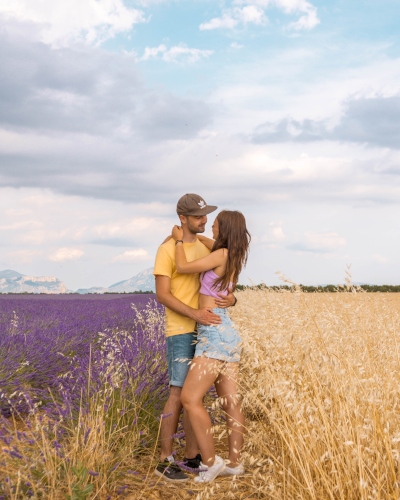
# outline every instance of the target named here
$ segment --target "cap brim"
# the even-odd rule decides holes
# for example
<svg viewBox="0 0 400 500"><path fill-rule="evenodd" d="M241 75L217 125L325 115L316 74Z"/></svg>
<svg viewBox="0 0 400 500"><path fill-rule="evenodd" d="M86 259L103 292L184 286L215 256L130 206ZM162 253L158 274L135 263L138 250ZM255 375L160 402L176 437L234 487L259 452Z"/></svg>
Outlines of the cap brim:
<svg viewBox="0 0 400 500"><path fill-rule="evenodd" d="M213 212L219 208L216 206L211 206L209 205L204 208L205 209L200 209L197 211L191 213L190 215L196 216L200 216L207 215Z"/></svg>

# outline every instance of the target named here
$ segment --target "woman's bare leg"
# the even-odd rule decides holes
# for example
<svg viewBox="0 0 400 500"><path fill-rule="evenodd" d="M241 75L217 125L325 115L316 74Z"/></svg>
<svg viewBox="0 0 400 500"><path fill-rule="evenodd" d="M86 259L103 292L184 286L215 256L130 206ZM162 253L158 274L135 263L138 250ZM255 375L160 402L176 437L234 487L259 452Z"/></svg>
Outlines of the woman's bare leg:
<svg viewBox="0 0 400 500"><path fill-rule="evenodd" d="M227 466L234 468L240 463L240 453L243 446L244 438L244 427L245 421L240 402L238 398L237 387L238 363L226 363L224 368L217 378L215 385L219 398L223 399L222 405L227 416L226 420L228 429L229 457L230 462Z"/></svg>
<svg viewBox="0 0 400 500"><path fill-rule="evenodd" d="M215 451L213 437L211 430L212 424L207 411L203 405L203 397L214 383L218 375L218 370L223 362L205 357L195 357L192 361L191 367L184 384L181 395L181 401L189 417L192 428L197 440L202 456L202 461L204 465L211 466L214 464L215 456Z"/></svg>

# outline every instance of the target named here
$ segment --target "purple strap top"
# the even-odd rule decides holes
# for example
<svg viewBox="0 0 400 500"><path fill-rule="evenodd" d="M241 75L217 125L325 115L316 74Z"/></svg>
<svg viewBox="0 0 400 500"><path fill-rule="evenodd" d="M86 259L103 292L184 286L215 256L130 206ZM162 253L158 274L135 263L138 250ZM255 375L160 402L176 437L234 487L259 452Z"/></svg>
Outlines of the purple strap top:
<svg viewBox="0 0 400 500"><path fill-rule="evenodd" d="M223 295L228 295L228 290L219 290L218 287L214 287L214 281L220 277L212 270L209 270L204 273L200 274L200 280L201 284L200 293L204 295L211 296L218 299L221 298L217 294L219 293ZM229 289L232 285L232 282L229 283Z"/></svg>

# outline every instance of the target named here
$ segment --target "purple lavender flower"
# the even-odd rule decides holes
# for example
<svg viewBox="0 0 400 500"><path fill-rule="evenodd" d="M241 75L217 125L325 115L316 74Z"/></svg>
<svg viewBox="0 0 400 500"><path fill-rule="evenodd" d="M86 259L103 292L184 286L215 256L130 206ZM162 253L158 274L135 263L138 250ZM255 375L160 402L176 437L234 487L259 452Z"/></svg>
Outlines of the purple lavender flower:
<svg viewBox="0 0 400 500"><path fill-rule="evenodd" d="M58 419L60 414L65 420L78 410L82 388L83 400L87 400L87 387L89 363L91 367L91 393L96 394L104 383L104 373L113 362L121 363L126 369L125 381L130 378L141 381L140 390L145 389L147 393L158 392L158 397L145 401L148 407L155 401L161 401L167 392L164 333L161 328L152 339L142 334L142 326L131 306L133 300L137 309L142 310L149 304L156 308L160 308L152 296L146 295L130 295L124 296L80 296L72 295L50 296L22 296L4 295L0 297L0 367L0 392L7 396L0 398L0 412L8 418L14 410L26 415L34 405L42 407L50 418ZM27 342L20 342L19 335L10 335L9 326L15 311L19 319L18 327L20 334L26 336ZM117 337L116 332L129 332L129 336ZM116 384L110 375L108 383ZM124 406L121 417L129 409ZM56 398L56 404L52 401L51 392ZM23 391L21 387L30 387L29 391ZM120 343L117 350L113 344ZM109 409L106 402L105 411Z"/></svg>
<svg viewBox="0 0 400 500"><path fill-rule="evenodd" d="M8 447L12 441L7 420L14 411L25 416L40 409L39 417L58 454L67 431L57 425L60 417L65 421L72 420L74 424L83 426L95 397L100 398L99 407L104 413L102 431L138 428L142 446L153 446L158 427L157 418L161 412L169 392L166 356L165 335L162 318L151 332L139 312L149 305L159 313L163 309L150 295L127 295L122 296L102 295L77 296L73 295L48 296L0 295L0 391L5 397L0 396L0 438ZM18 316L18 333L10 334L10 323L14 310ZM19 442L35 444L34 440L19 432L16 436ZM8 452L20 460L27 460L16 447ZM91 431L90 427L83 434L83 444L87 443ZM133 301L139 310L138 314L130 308ZM180 427L176 436L182 438L184 434ZM150 421L150 429L144 438L143 427L149 428ZM109 472L115 471L120 466L117 462ZM106 387L112 387L111 395L105 392ZM97 472L89 471L90 476L98 476ZM137 443L137 452L142 451L141 445ZM35 428L28 420L28 429ZM161 415L165 419L171 415ZM139 472L128 471L134 475Z"/></svg>

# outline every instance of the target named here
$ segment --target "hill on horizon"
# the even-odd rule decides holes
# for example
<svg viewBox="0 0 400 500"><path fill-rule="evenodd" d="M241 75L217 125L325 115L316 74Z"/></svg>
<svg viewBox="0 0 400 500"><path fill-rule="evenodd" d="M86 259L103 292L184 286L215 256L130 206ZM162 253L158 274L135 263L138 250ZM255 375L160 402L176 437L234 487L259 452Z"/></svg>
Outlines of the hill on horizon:
<svg viewBox="0 0 400 500"><path fill-rule="evenodd" d="M118 282L114 284L107 288L101 287L93 287L86 289L78 289L77 292L82 294L87 293L130 293L140 291L151 291L155 292L155 280L153 274L153 267L147 269L142 271L136 275L129 279Z"/></svg>
<svg viewBox="0 0 400 500"><path fill-rule="evenodd" d="M5 270L0 272L0 279L6 278L4 279L16 278L26 276L18 272L11 270Z"/></svg>
<svg viewBox="0 0 400 500"><path fill-rule="evenodd" d="M0 293L47 293L51 294L66 293L74 293L72 290L68 290L65 284L57 278L48 276L36 277L24 275L16 271L8 269L0 272ZM115 283L108 288L95 286L87 289L78 289L75 293L85 294L86 293L129 293L141 291L151 291L155 292L155 281L152 273L153 269L152 267L141 272L129 279Z"/></svg>
<svg viewBox="0 0 400 500"><path fill-rule="evenodd" d="M45 293L54 294L70 292L64 283L55 277L36 277L24 275L12 270L5 270L0 272L0 293L22 293L26 292L31 293Z"/></svg>

